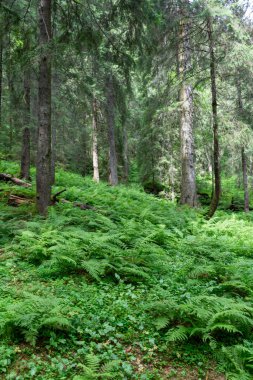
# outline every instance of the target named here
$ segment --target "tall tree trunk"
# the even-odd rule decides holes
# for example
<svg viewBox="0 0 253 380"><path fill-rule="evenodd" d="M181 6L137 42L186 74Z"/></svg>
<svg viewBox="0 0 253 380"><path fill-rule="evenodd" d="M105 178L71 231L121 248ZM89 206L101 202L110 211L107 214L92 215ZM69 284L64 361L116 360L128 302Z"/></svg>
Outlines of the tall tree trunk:
<svg viewBox="0 0 253 380"><path fill-rule="evenodd" d="M23 120L24 124L23 133L22 143L21 164L21 168L20 177L26 179L26 180L30 179L30 107L30 97L30 84L31 80L30 73L29 62L26 68L25 67L24 78L24 107ZM27 48L29 48L29 46L27 43Z"/></svg>
<svg viewBox="0 0 253 380"><path fill-rule="evenodd" d="M55 174L56 156L56 125L51 125L51 184L52 186L55 182Z"/></svg>
<svg viewBox="0 0 253 380"><path fill-rule="evenodd" d="M124 170L124 178L126 182L128 181L129 173L129 166L128 149L128 140L127 129L125 121L123 123L123 152Z"/></svg>
<svg viewBox="0 0 253 380"><path fill-rule="evenodd" d="M0 27L0 132L2 128L2 94L3 76L3 39L4 29L3 20L0 21L2 21L2 25ZM2 12L2 7L1 9L2 4L2 0L0 0L0 12Z"/></svg>
<svg viewBox="0 0 253 380"><path fill-rule="evenodd" d="M242 169L243 178L244 196L244 210L245 212L249 212L249 198L248 183L247 164L247 156L245 152L245 148L243 145L241 148ZM242 118L243 116L243 104L242 100L241 85L240 80L237 76L236 87L237 87L238 105L238 112L240 117ZM240 68L239 71L240 73Z"/></svg>
<svg viewBox="0 0 253 380"><path fill-rule="evenodd" d="M244 195L244 210L245 212L249 212L249 199L248 184L247 167L247 160L244 147L241 148L242 166L243 177Z"/></svg>
<svg viewBox="0 0 253 380"><path fill-rule="evenodd" d="M37 187L37 207L40 214L45 216L47 213L47 209L50 203L51 193L51 58L48 45L51 40L51 0L40 0L39 5L39 41L41 50L39 68L39 91L38 95L39 97L38 112L39 110L38 119L39 123L38 130L37 169L36 183Z"/></svg>
<svg viewBox="0 0 253 380"><path fill-rule="evenodd" d="M219 149L218 121L217 106L217 98L216 75L216 63L214 49L213 32L212 19L210 15L207 19L207 28L209 45L210 65L211 88L212 100L212 105L213 127L213 159L214 181L214 190L210 207L208 214L208 217L211 218L214 214L218 206L220 198L221 190L220 168Z"/></svg>
<svg viewBox="0 0 253 380"><path fill-rule="evenodd" d="M7 78L8 76L8 80L9 100L9 113L8 117L9 121L9 141L8 152L8 156L11 160L13 158L12 154L13 146L13 140L14 130L15 118L14 116L16 112L16 101L14 85L13 78L12 74L8 68Z"/></svg>
<svg viewBox="0 0 253 380"><path fill-rule="evenodd" d="M192 86L187 81L186 75L191 65L190 58L189 24L186 23L182 14L182 19L180 25L180 32L179 57L179 76L181 84L180 97L181 108L180 123L181 160L181 191L180 204L187 204L192 207L196 206L196 178L195 173L194 150L193 125L193 93Z"/></svg>
<svg viewBox="0 0 253 380"><path fill-rule="evenodd" d="M23 130L22 143L21 163L21 168L20 177L23 179L29 180L30 178L30 129L27 127L26 126Z"/></svg>
<svg viewBox="0 0 253 380"><path fill-rule="evenodd" d="M3 41L2 34L1 32L0 39L0 131L2 127L2 88L3 70ZM0 0L0 4L1 6L1 2Z"/></svg>
<svg viewBox="0 0 253 380"><path fill-rule="evenodd" d="M93 166L93 180L97 182L99 182L99 171L98 152L98 140L97 136L98 130L97 131L98 126L97 124L98 120L97 109L97 100L94 94L93 99L93 104L92 102L93 110L92 130L92 146Z"/></svg>
<svg viewBox="0 0 253 380"><path fill-rule="evenodd" d="M109 183L114 186L118 184L117 162L117 158L115 140L115 103L114 94L113 77L111 73L107 78L106 82L107 98L107 109L106 109L108 128L109 151L109 168L110 172L109 177Z"/></svg>

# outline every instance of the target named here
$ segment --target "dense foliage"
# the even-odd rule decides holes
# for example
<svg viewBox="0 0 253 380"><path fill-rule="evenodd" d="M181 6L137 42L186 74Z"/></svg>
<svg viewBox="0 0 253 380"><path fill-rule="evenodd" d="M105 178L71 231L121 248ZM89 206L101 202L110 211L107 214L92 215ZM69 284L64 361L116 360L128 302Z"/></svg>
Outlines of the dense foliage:
<svg viewBox="0 0 253 380"><path fill-rule="evenodd" d="M196 380L249 380L253 378L253 240L252 196L253 166L252 146L253 8L249 0L0 0L0 375L0 379L77 380L106 379L140 380L181 379Z"/></svg>
<svg viewBox="0 0 253 380"><path fill-rule="evenodd" d="M213 360L217 363L217 371L226 372L229 379L250 379L252 375L252 359L253 355L252 334L253 314L252 303L253 291L252 284L253 222L251 214L220 212L210 221L205 221L200 212L177 206L163 199L145 194L141 188L120 186L112 188L103 183L97 185L90 179L60 170L57 173L54 193L66 186L65 200L71 203L60 203L52 207L46 220L36 215L34 204L14 208L6 204L10 193L32 195L35 188L23 189L14 185L2 184L1 189L1 292L0 325L1 341L1 355L0 368L5 379L89 379L94 378L141 379L182 378L205 379L207 375L216 379L221 375L213 371ZM7 171L14 175L18 170L18 165L2 161L1 171ZM85 210L73 206L73 201L84 202L94 208Z"/></svg>

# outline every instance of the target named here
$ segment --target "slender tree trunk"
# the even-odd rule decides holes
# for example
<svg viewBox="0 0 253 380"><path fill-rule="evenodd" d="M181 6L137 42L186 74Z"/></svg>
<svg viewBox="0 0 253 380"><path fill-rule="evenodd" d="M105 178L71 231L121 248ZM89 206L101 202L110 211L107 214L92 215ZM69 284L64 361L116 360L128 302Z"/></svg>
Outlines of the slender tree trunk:
<svg viewBox="0 0 253 380"><path fill-rule="evenodd" d="M9 137L8 156L9 158L13 158L12 155L13 145L14 125L14 116L16 112L16 102L14 84L12 74L9 69L7 74L8 80L9 100L9 118L8 116L9 122Z"/></svg>
<svg viewBox="0 0 253 380"><path fill-rule="evenodd" d="M23 179L29 180L30 178L30 129L27 127L26 126L23 130L23 135L22 140L23 138L22 145L21 164L21 168L20 177Z"/></svg>
<svg viewBox="0 0 253 380"><path fill-rule="evenodd" d="M247 156L245 152L245 148L243 145L241 148L242 169L243 178L244 196L244 210L245 212L249 212L249 199L248 182L247 163ZM237 85L238 104L238 108L239 116L243 118L243 104L242 100L241 85L240 80L241 79L237 78L236 87Z"/></svg>
<svg viewBox="0 0 253 380"><path fill-rule="evenodd" d="M123 128L123 152L124 170L124 177L126 182L128 182L129 172L129 166L128 149L128 137L126 124L124 121Z"/></svg>
<svg viewBox="0 0 253 380"><path fill-rule="evenodd" d="M244 195L244 210L245 212L249 212L249 199L248 184L247 167L247 160L244 147L243 146L241 150L242 164L243 177Z"/></svg>
<svg viewBox="0 0 253 380"><path fill-rule="evenodd" d="M115 102L114 98L113 77L111 73L107 78L106 82L107 98L107 109L106 109L108 128L109 151L109 168L110 172L109 177L109 183L113 186L118 184L117 161L116 147L115 142Z"/></svg>
<svg viewBox="0 0 253 380"><path fill-rule="evenodd" d="M93 109L93 116L92 127L93 131L92 138L92 146L93 166L93 179L95 182L99 182L99 171L98 152L98 140L97 136L98 130L97 131L98 126L97 124L98 120L97 113L97 100L95 96L93 98L93 105L92 103Z"/></svg>
<svg viewBox="0 0 253 380"><path fill-rule="evenodd" d="M28 180L30 179L30 80L31 82L30 73L30 69L28 66L25 70L24 75L24 112L23 117L24 123L22 143L21 164L21 168L20 177L25 179Z"/></svg>
<svg viewBox="0 0 253 380"><path fill-rule="evenodd" d="M213 127L213 159L214 181L214 190L208 216L210 218L213 216L218 206L220 198L221 190L220 168L219 149L218 121L217 106L217 98L216 75L216 63L214 51L213 31L212 22L211 16L209 16L207 20L207 28L209 45L210 65L211 88L212 100L212 105Z"/></svg>
<svg viewBox="0 0 253 380"><path fill-rule="evenodd" d="M2 127L2 88L3 70L3 41L2 34L1 32L0 41L0 131ZM1 6L1 2L0 0L0 4Z"/></svg>
<svg viewBox="0 0 253 380"><path fill-rule="evenodd" d="M182 18L180 25L180 34L179 55L178 59L179 63L179 76L181 84L180 97L181 108L180 123L181 160L181 193L180 204L186 204L192 207L196 206L196 177L195 173L194 150L193 125L193 93L192 86L187 83L186 75L190 67L190 56L189 25Z"/></svg>
<svg viewBox="0 0 253 380"><path fill-rule="evenodd" d="M36 184L37 186L37 207L40 214L45 216L47 213L47 209L50 203L51 193L51 60L50 53L48 50L48 44L51 39L51 0L40 0L39 5L39 41L41 50L39 68L39 100L38 109L39 113L38 118L39 123L38 132L37 168Z"/></svg>
<svg viewBox="0 0 253 380"><path fill-rule="evenodd" d="M56 125L51 125L51 184L52 186L55 182L55 171L56 153Z"/></svg>

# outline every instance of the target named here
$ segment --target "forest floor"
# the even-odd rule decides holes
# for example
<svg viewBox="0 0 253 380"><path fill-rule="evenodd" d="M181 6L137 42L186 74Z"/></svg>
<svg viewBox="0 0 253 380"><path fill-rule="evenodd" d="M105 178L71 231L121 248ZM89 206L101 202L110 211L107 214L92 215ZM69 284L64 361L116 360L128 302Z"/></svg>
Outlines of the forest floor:
<svg viewBox="0 0 253 380"><path fill-rule="evenodd" d="M7 204L10 194L23 195L33 198L35 194L34 182L30 189L2 182L0 188L0 378L17 380L30 379L44 380L59 379L87 380L92 379L184 379L193 380L252 379L253 345L252 333L253 317L253 214L219 212L212 220L206 221L203 216L205 209L191 210L145 193L137 186L120 186L113 188L104 183L95 184L91 179L60 170L57 173L53 194L66 188L62 195L68 202L61 202L51 207L46 220L36 215L34 203L13 207ZM0 172L18 175L18 164L1 161ZM87 205L86 209L78 208L79 203Z"/></svg>

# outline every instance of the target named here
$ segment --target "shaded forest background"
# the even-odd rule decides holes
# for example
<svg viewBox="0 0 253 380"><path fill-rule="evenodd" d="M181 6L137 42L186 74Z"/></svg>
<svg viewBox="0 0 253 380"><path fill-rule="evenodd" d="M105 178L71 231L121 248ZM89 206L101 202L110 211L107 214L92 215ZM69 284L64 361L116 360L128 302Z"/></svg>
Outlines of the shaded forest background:
<svg viewBox="0 0 253 380"><path fill-rule="evenodd" d="M196 193L196 180L213 186L210 216L215 212L221 193L220 176L230 178L234 176L233 186L244 187L245 209L248 210L248 174L251 188L253 166L252 151L252 77L253 63L252 40L252 22L249 2L220 0L196 1L145 0L85 1L72 0L60 1L1 1L1 41L0 86L1 114L0 145L2 158L21 161L21 176L29 179L28 166L37 164L37 176L42 176L42 189L50 192L50 184L45 185L46 177L50 177L53 184L55 165L86 175L92 175L96 181L102 179L114 184L132 182L142 183L147 191L157 193L162 192L169 199L180 199L182 204L197 205L199 197ZM35 155L43 160L38 129L38 114L39 124L48 134L43 144L50 145L49 160L40 163L47 168L47 175L43 174ZM42 85L43 71L43 60L45 56L48 61L48 86ZM41 124L43 107L47 107L48 118ZM198 192L208 192L202 184Z"/></svg>

